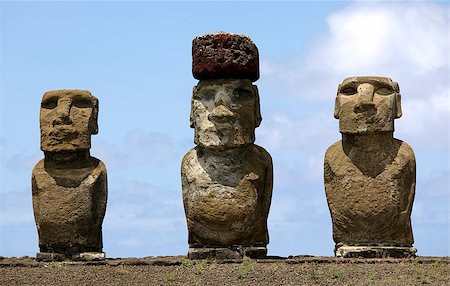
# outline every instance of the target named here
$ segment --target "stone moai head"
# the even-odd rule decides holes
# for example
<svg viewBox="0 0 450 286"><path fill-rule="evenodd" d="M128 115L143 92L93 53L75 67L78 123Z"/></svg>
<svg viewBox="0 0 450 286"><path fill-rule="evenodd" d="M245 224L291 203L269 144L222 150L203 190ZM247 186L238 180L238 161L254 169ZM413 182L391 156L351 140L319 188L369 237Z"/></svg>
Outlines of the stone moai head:
<svg viewBox="0 0 450 286"><path fill-rule="evenodd" d="M341 133L350 134L361 134L377 132L394 132L394 119L402 116L401 103L401 97L398 83L386 77L364 76L358 77L351 77L347 78L339 85L335 104L334 117L339 120L339 128Z"/></svg>
<svg viewBox="0 0 450 286"><path fill-rule="evenodd" d="M195 131L194 141L196 145L209 148L231 148L253 143L255 139L255 128L259 126L261 120L258 89L251 83L259 78L259 58L258 51L251 39L245 36L220 32L222 33L209 34L195 38L192 45L192 69L194 77L201 81L193 89L193 93L190 120L190 125Z"/></svg>
<svg viewBox="0 0 450 286"><path fill-rule="evenodd" d="M91 134L98 134L97 118L98 114L98 99L85 90L55 90L47 92L43 95L40 112L41 150L45 152L67 152L85 150L91 149Z"/></svg>

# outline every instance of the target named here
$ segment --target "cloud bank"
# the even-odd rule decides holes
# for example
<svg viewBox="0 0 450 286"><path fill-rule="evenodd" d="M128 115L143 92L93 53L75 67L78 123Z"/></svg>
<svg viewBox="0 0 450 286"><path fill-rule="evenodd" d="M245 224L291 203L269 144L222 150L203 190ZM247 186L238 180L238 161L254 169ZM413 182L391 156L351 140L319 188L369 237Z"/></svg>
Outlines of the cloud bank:
<svg viewBox="0 0 450 286"><path fill-rule="evenodd" d="M396 121L398 133L422 147L448 148L448 123L450 119L449 82L449 43L448 39L449 7L443 5L428 3L386 3L353 3L341 11L331 14L327 19L327 32L314 40L310 45L306 55L301 55L284 66L264 58L262 65L262 77L273 84L279 82L287 97L296 97L306 102L320 102L328 104L328 116L330 116L338 84L346 77L357 75L368 75L387 76L400 83L403 105L403 118ZM323 132L337 132L328 128L335 127L330 124L331 119L324 119L322 113L316 113L307 120L315 122L324 122L326 130L322 127ZM285 120L280 124L290 126L294 129L309 132L301 125L308 123L304 120L300 122ZM274 134L273 140L286 142L278 130L264 133ZM273 129L270 124L277 126L281 114L273 114L268 128ZM431 141L427 138L437 138Z"/></svg>

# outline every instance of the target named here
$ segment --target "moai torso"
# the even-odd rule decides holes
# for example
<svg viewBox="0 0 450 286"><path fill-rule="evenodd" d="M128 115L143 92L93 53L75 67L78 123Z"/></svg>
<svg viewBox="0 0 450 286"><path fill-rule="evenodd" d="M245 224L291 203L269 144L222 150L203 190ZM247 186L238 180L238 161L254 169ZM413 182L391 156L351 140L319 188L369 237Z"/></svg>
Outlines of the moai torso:
<svg viewBox="0 0 450 286"><path fill-rule="evenodd" d="M333 224L333 238L336 243L336 255L341 256L413 256L416 250L412 248L413 238L411 224L411 213L415 190L415 160L413 151L409 145L393 137L393 119L401 116L399 86L388 78L374 77L355 77L346 79L339 88L336 102L335 117L340 119L340 128L343 138L328 148L325 157L324 170L325 188Z"/></svg>
<svg viewBox="0 0 450 286"><path fill-rule="evenodd" d="M184 156L181 169L184 204L189 234L190 258L217 257L230 258L244 255L255 256L264 256L267 251L266 246L268 242L267 219L270 206L272 190L272 161L270 155L261 147L254 144L254 130L261 121L259 110L259 96L256 86L252 85L252 80L258 79L257 51L250 39L242 36L220 33L196 38L193 42L193 74L201 82L194 88L191 113L191 125L194 129L196 147L192 149ZM241 61L245 59L252 59L245 64Z"/></svg>
<svg viewBox="0 0 450 286"><path fill-rule="evenodd" d="M39 238L40 252L37 257L42 260L75 259L84 259L103 258L102 247L102 222L105 214L107 195L107 181L105 165L99 160L89 155L91 133L97 133L97 118L98 106L97 99L87 91L75 90L59 90L48 92L44 95L41 108L41 148L44 152L45 158L37 163L32 172L32 184L33 206Z"/></svg>
<svg viewBox="0 0 450 286"><path fill-rule="evenodd" d="M215 153L206 153L198 147L193 149L185 155L182 165L183 197L189 229L189 245L219 246L240 245L255 245L264 246L268 243L267 220L271 194L271 159L269 154L262 148L253 144L247 147Z"/></svg>

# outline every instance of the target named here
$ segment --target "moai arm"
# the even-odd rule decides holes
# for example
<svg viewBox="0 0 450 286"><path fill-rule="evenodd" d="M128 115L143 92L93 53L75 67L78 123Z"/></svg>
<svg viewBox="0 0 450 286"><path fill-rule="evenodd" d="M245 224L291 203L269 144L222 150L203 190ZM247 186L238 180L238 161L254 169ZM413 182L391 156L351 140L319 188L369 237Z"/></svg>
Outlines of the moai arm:
<svg viewBox="0 0 450 286"><path fill-rule="evenodd" d="M99 175L97 181L97 187L95 189L96 194L94 195L96 199L95 200L97 205L97 209L96 213L97 213L98 222L101 224L105 215L106 211L107 199L108 190L107 189L107 173L106 168L102 161L99 161L99 164L97 168L100 174Z"/></svg>
<svg viewBox="0 0 450 286"><path fill-rule="evenodd" d="M265 202L264 208L266 211L265 216L268 217L272 195L273 185L273 164L272 159L270 155L267 151L264 150L268 163L266 168L265 175L264 192L265 198L264 202Z"/></svg>
<svg viewBox="0 0 450 286"><path fill-rule="evenodd" d="M189 217L188 213L192 208L193 207L189 205L189 192L192 192L190 184L189 175L190 169L189 171L191 161L193 156L195 156L196 152L195 148L193 148L187 153L185 155L182 160L181 169L182 191L183 203L186 216L188 223L188 230L189 228ZM194 242L191 236L191 232L189 230L188 232L188 242L189 244L194 243Z"/></svg>
<svg viewBox="0 0 450 286"><path fill-rule="evenodd" d="M414 156L410 162L410 166L411 182L410 190L408 200L407 212L410 213L412 212L412 208L415 195L416 183L416 165L415 158Z"/></svg>
<svg viewBox="0 0 450 286"><path fill-rule="evenodd" d="M190 151L183 157L181 167L182 191L183 201L185 212L187 215L188 205L188 197L187 192L189 187L188 180L185 168L185 164L186 166L188 159L189 154L190 156L191 151Z"/></svg>
<svg viewBox="0 0 450 286"><path fill-rule="evenodd" d="M34 215L35 220L37 228L39 229L40 214L39 211L39 192L36 181L35 175L33 169L32 176L32 194L33 198L32 200Z"/></svg>
<svg viewBox="0 0 450 286"><path fill-rule="evenodd" d="M328 204L332 203L330 199L329 201L329 196L334 190L330 185L335 175L331 166L333 163L333 159L337 159L339 151L339 146L341 146L341 141L339 141L327 148L324 158L324 179L325 187L328 203Z"/></svg>
<svg viewBox="0 0 450 286"><path fill-rule="evenodd" d="M405 180L404 193L401 197L401 215L406 217L408 220L411 214L413 203L415 195L416 179L416 165L414 152L410 146L404 142L402 142L402 148L405 153L407 162L405 168Z"/></svg>
<svg viewBox="0 0 450 286"><path fill-rule="evenodd" d="M325 155L324 162L324 178L325 192L327 201L329 208L330 214L333 222L333 219L334 215L333 210L334 210L332 197L334 197L333 192L335 189L331 186L333 178L334 178L334 174L333 170L331 166L332 162L330 162L330 158L333 158L333 152L336 148L337 144L334 144L328 148ZM333 227L333 238L335 242L338 238L338 233L334 227L334 224Z"/></svg>
<svg viewBox="0 0 450 286"><path fill-rule="evenodd" d="M265 219L266 228L267 226L267 218L268 218L271 201L272 196L273 184L273 166L272 159L270 155L270 154L265 151L267 155L267 159L269 162L266 169L265 176L264 193L265 197L264 201ZM267 230L265 231L266 235L266 243L269 243L270 238Z"/></svg>

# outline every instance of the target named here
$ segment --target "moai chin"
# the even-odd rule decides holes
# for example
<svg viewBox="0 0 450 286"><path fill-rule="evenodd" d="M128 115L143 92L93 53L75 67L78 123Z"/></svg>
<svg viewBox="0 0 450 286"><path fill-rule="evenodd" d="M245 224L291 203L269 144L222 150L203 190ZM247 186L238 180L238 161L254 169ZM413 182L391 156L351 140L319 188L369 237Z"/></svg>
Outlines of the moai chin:
<svg viewBox="0 0 450 286"><path fill-rule="evenodd" d="M107 181L105 164L98 159L90 156L89 150L91 146L91 134L98 134L97 118L98 112L98 100L89 91L81 90L56 90L46 92L42 98L40 114L41 148L45 158L37 163L32 172L32 199L36 225L38 230L40 251L37 255L37 259L47 261L68 259L81 260L104 259L105 255L102 251L102 224L105 213L107 197Z"/></svg>
<svg viewBox="0 0 450 286"><path fill-rule="evenodd" d="M266 150L254 144L255 136L255 129L261 123L258 89L251 83L259 78L259 61L257 49L249 37L226 33L216 33L198 37L193 40L193 76L200 81L193 89L193 93L190 120L190 126L195 130L194 142L197 146L189 151L183 158L181 167L183 199L188 229L189 257L193 259L201 259L211 257L220 259L229 258L240 258L244 255L251 257L264 257L267 253L268 236L267 223L272 191L272 159Z"/></svg>
<svg viewBox="0 0 450 286"><path fill-rule="evenodd" d="M325 154L324 171L325 191L332 219L336 256L347 257L409 257L415 255L416 249L412 247L413 239L411 224L411 214L415 191L415 156L410 146L403 141L393 138L394 120L402 115L399 85L388 77L351 77L344 80L339 86L336 99L334 115L339 121L339 127L343 139L329 147Z"/></svg>

